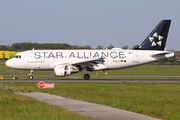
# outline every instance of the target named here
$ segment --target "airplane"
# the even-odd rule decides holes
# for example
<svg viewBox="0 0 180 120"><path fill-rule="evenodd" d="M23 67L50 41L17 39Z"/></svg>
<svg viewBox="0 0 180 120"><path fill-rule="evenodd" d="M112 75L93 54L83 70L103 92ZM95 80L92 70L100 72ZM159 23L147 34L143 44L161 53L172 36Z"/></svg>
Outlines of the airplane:
<svg viewBox="0 0 180 120"><path fill-rule="evenodd" d="M68 76L74 73L81 71L85 73L84 78L86 80L90 80L90 75L86 71L91 71L110 70L126 68L140 65L171 57L174 57L174 52L165 50L165 47L171 21L172 20L162 20L152 31L142 43L138 48L131 50L130 49L124 50L121 48L116 48L100 50L94 50L96 49L90 50L34 50L34 48L31 50L21 52L17 54L12 58L6 61L6 66L15 69L30 70L29 80L33 80L33 74L34 70L54 70L55 76L60 77Z"/></svg>

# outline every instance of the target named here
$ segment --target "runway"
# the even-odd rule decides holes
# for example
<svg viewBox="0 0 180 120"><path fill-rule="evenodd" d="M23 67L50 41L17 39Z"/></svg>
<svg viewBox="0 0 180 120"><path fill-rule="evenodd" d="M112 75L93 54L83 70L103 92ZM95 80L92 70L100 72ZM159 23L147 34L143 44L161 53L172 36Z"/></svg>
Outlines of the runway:
<svg viewBox="0 0 180 120"><path fill-rule="evenodd" d="M123 79L119 80L115 79L117 80L110 79L106 80L59 80L49 79L33 80L29 80L25 79L27 80L15 79L17 80L0 80L0 83L7 82L33 82L37 83L41 81L52 83L57 82L65 82L63 83L68 82L73 82L88 83L124 83L122 82L131 83L141 82L154 83L180 83L180 80L172 80L174 79L170 80L161 79L157 80L159 79L155 80L121 80Z"/></svg>

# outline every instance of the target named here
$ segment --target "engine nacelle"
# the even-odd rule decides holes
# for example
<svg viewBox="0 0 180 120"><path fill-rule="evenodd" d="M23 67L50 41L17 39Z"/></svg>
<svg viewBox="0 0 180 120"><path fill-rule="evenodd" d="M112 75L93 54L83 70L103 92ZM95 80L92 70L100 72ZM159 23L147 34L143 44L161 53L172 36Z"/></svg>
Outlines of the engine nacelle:
<svg viewBox="0 0 180 120"><path fill-rule="evenodd" d="M55 76L60 77L68 76L72 74L70 73L75 73L79 72L79 69L73 66L67 65L58 65L56 66L55 66L54 70Z"/></svg>

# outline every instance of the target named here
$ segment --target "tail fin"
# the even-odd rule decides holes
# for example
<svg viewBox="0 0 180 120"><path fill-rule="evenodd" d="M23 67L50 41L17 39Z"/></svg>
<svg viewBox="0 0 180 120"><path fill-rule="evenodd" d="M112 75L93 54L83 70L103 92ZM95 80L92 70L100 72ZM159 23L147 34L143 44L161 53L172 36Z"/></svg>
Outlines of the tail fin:
<svg viewBox="0 0 180 120"><path fill-rule="evenodd" d="M137 49L142 50L165 50L165 47L168 33L171 21L172 20L162 20L153 30L143 42Z"/></svg>

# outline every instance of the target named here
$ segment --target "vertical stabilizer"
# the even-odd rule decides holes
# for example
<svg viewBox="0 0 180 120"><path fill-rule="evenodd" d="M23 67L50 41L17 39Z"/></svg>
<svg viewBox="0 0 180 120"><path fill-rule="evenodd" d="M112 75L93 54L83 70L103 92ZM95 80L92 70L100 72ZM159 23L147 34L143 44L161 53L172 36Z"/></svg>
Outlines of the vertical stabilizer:
<svg viewBox="0 0 180 120"><path fill-rule="evenodd" d="M168 34L171 21L172 20L162 20L153 30L147 37L143 42L137 49L140 50L165 50L165 47Z"/></svg>

